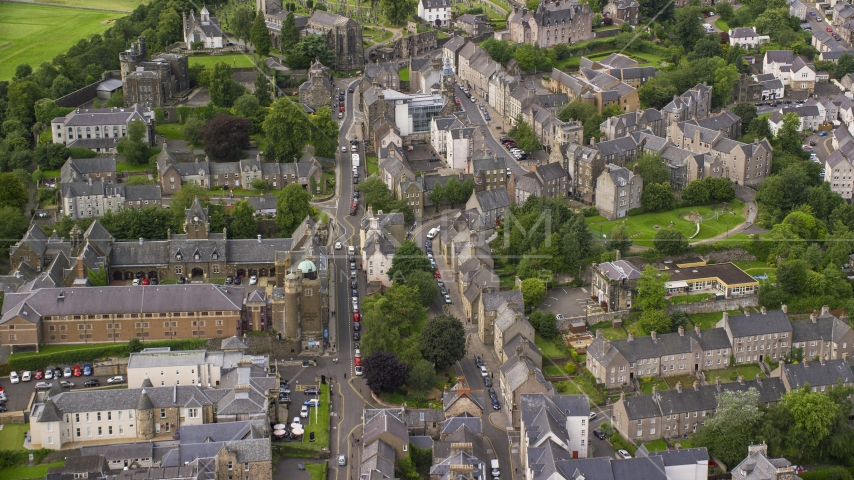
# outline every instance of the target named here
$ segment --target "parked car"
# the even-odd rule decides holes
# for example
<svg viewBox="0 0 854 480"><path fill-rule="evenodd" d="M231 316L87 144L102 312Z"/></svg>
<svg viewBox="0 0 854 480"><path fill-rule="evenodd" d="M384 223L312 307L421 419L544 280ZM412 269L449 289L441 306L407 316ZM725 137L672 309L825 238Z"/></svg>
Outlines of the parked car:
<svg viewBox="0 0 854 480"><path fill-rule="evenodd" d="M359 376L363 375L363 367L361 366L355 366L354 369L354 373Z"/></svg>
<svg viewBox="0 0 854 480"><path fill-rule="evenodd" d="M477 367L480 368L484 366L484 364L482 360L479 356L476 355L475 358L475 362Z"/></svg>
<svg viewBox="0 0 854 480"><path fill-rule="evenodd" d="M501 406L499 402L496 398L493 398L492 401L492 405L494 410L500 410L501 408Z"/></svg>
<svg viewBox="0 0 854 480"><path fill-rule="evenodd" d="M310 399L304 401L303 406L312 407L318 407L320 403L320 399Z"/></svg>
<svg viewBox="0 0 854 480"><path fill-rule="evenodd" d="M20 382L20 378L16 371L11 371L10 374L10 382L13 384L17 384Z"/></svg>
<svg viewBox="0 0 854 480"><path fill-rule="evenodd" d="M355 358L354 359L354 366L361 366L361 358L359 357Z"/></svg>
<svg viewBox="0 0 854 480"><path fill-rule="evenodd" d="M451 297L447 294L445 294L444 297L445 303L448 304L452 304L452 300Z"/></svg>
<svg viewBox="0 0 854 480"><path fill-rule="evenodd" d="M631 459L632 457L630 453L624 449L620 449L616 452L618 457L618 458L627 459Z"/></svg>
<svg viewBox="0 0 854 480"><path fill-rule="evenodd" d="M117 376L110 377L107 381L108 386L109 385L120 384L125 382L125 378L123 376L119 375Z"/></svg>
<svg viewBox="0 0 854 480"><path fill-rule="evenodd" d="M62 377L63 377L63 370L60 368L58 367L54 369L54 378L58 379Z"/></svg>
<svg viewBox="0 0 854 480"><path fill-rule="evenodd" d="M294 417L292 423L292 425L301 425L301 421L299 417Z"/></svg>
<svg viewBox="0 0 854 480"><path fill-rule="evenodd" d="M84 383L84 387L99 387L100 385L100 380L98 379L94 379L87 381Z"/></svg>
<svg viewBox="0 0 854 480"><path fill-rule="evenodd" d="M73 382L64 380L60 380L60 385L64 388L72 388L76 385Z"/></svg>
<svg viewBox="0 0 854 480"><path fill-rule="evenodd" d="M347 458L346 454L339 454L338 457L338 466L346 466L347 462Z"/></svg>
<svg viewBox="0 0 854 480"><path fill-rule="evenodd" d="M358 331L354 331L353 334L353 340L355 341L359 341L361 337L360 333Z"/></svg>
<svg viewBox="0 0 854 480"><path fill-rule="evenodd" d="M35 386L36 391L37 390L47 390L51 388L53 383L49 382L38 382Z"/></svg>
<svg viewBox="0 0 854 480"><path fill-rule="evenodd" d="M36 380L40 380L44 379L44 371L40 369L39 369L35 371L34 377Z"/></svg>
<svg viewBox="0 0 854 480"><path fill-rule="evenodd" d="M54 377L54 367L48 367L45 369L44 378L46 380L52 380Z"/></svg>
<svg viewBox="0 0 854 480"><path fill-rule="evenodd" d="M595 412L590 412L589 417L590 420L592 420L597 417L597 413Z"/></svg>
<svg viewBox="0 0 854 480"><path fill-rule="evenodd" d="M605 435L602 431L598 429L594 429L593 432L594 436L595 436L601 440L605 440L606 436Z"/></svg>
<svg viewBox="0 0 854 480"><path fill-rule="evenodd" d="M31 381L32 379L32 372L30 371L24 371L22 375L21 376L21 381L26 382Z"/></svg>
<svg viewBox="0 0 854 480"><path fill-rule="evenodd" d="M69 378L73 376L72 372L72 368L68 366L65 366L63 370L63 374L62 376L66 378Z"/></svg>
<svg viewBox="0 0 854 480"><path fill-rule="evenodd" d="M484 365L481 365L479 368L482 376L486 377L489 376L489 373L487 369Z"/></svg>
<svg viewBox="0 0 854 480"><path fill-rule="evenodd" d="M485 386L488 387L492 387L492 383L490 377L486 376L487 377L483 377Z"/></svg>
<svg viewBox="0 0 854 480"><path fill-rule="evenodd" d="M83 375L83 373L82 369L79 365L75 365L72 370L72 375L75 377L79 377Z"/></svg>
<svg viewBox="0 0 854 480"><path fill-rule="evenodd" d="M317 386L313 386L305 389L304 392L307 395L314 395L319 393L319 389Z"/></svg>
<svg viewBox="0 0 854 480"><path fill-rule="evenodd" d="M93 374L93 370L90 364L84 364L83 369L83 375L86 376L90 376Z"/></svg>
<svg viewBox="0 0 854 480"><path fill-rule="evenodd" d="M304 405L302 405L300 411L300 417L305 418L307 418L309 415L309 410L308 406Z"/></svg>

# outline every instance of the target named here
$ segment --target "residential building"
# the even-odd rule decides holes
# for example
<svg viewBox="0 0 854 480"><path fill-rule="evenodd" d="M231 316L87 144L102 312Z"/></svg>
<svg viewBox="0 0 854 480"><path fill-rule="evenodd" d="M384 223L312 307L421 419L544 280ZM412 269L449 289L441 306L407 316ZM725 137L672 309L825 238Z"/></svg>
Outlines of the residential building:
<svg viewBox="0 0 854 480"><path fill-rule="evenodd" d="M798 348L802 349L804 358L815 359L816 357L829 360L846 359L850 358L854 349L854 333L847 323L830 314L828 306L823 306L821 313L813 312L808 320L798 321L792 321L792 349Z"/></svg>
<svg viewBox="0 0 854 480"><path fill-rule="evenodd" d="M789 86L794 90L805 90L811 92L813 91L817 80L817 73L813 65L805 62L801 57L797 57L790 66L790 77Z"/></svg>
<svg viewBox="0 0 854 480"><path fill-rule="evenodd" d="M794 53L790 50L769 50L765 52L763 59L762 73L766 74L771 73L777 78L789 77L788 73L794 60Z"/></svg>
<svg viewBox="0 0 854 480"><path fill-rule="evenodd" d="M611 220L627 216L629 210L640 207L643 187L643 180L641 176L625 168L609 163L597 180L596 187L596 206L600 214Z"/></svg>
<svg viewBox="0 0 854 480"><path fill-rule="evenodd" d="M478 304L478 309L473 316L472 321L478 325L478 335L486 347L495 346L494 336L494 321L503 311L505 307L510 309L518 313L524 313L524 302L520 290L506 291L499 291L497 288L488 286L480 292L480 301Z"/></svg>
<svg viewBox="0 0 854 480"><path fill-rule="evenodd" d="M743 315L730 316L724 311L721 319L716 326L725 330L733 348L733 357L737 364L761 362L768 358L772 361L778 361L791 352L793 325L789 320L785 306L782 310L777 310L768 312L763 309L762 313L751 315L747 308Z"/></svg>
<svg viewBox="0 0 854 480"><path fill-rule="evenodd" d="M847 387L854 385L854 375L847 360L843 359L835 360L827 360L823 357L819 357L819 361L813 361L813 357L809 358L805 355L802 363L792 364L781 363L778 368L771 372L771 377L780 377L787 391L798 390L808 385L815 392L825 392L835 386L840 384Z"/></svg>
<svg viewBox="0 0 854 480"><path fill-rule="evenodd" d="M610 18L618 25L625 23L634 26L638 24L639 3L634 0L612 0L603 8L603 16Z"/></svg>
<svg viewBox="0 0 854 480"><path fill-rule="evenodd" d="M748 456L731 470L732 480L795 480L799 479L790 461L784 458L770 458L767 453L767 445L763 444L748 446ZM841 3L836 6L849 5Z"/></svg>
<svg viewBox="0 0 854 480"><path fill-rule="evenodd" d="M553 69L550 79L550 91L557 93L564 93L572 100L579 98L596 106L599 113L606 107L612 104L618 104L622 112L633 112L639 110L639 101L636 88L622 81L615 76L603 70L588 68L581 68L577 74L567 74L557 69Z"/></svg>
<svg viewBox="0 0 854 480"><path fill-rule="evenodd" d="M709 468L710 460L708 452L705 447L693 448L685 448L677 450L669 450L648 452L645 445L641 445L636 452L635 456L639 458L646 458L652 460L660 458L664 464L664 470L667 480L707 480L709 475Z"/></svg>
<svg viewBox="0 0 854 480"><path fill-rule="evenodd" d="M466 204L466 209L475 209L484 219L484 223L491 228L497 227L504 218L505 212L511 203L508 193L505 189L493 189L480 192L474 192Z"/></svg>
<svg viewBox="0 0 854 480"><path fill-rule="evenodd" d="M661 109L662 116L664 117L667 128L676 123L688 120L705 118L709 116L711 112L712 87L704 83L697 85L680 96L674 96L674 99Z"/></svg>
<svg viewBox="0 0 854 480"><path fill-rule="evenodd" d="M183 32L183 37L187 50L195 50L194 45L200 45L206 49L218 49L223 47L223 35L217 17L211 15L204 4L198 18L195 13L191 8L189 16L182 12Z"/></svg>
<svg viewBox="0 0 854 480"><path fill-rule="evenodd" d="M484 393L483 389L472 390L466 382L465 377L459 376L455 385L450 390L445 386L445 391L442 397L443 403L443 409L446 419L462 416L470 416L478 419L483 415L484 407Z"/></svg>
<svg viewBox="0 0 854 480"><path fill-rule="evenodd" d="M664 268L671 278L665 284L667 296L687 294L707 293L729 298L747 295L754 295L758 293L759 285L758 281L732 263L706 264L702 262L688 267Z"/></svg>
<svg viewBox="0 0 854 480"><path fill-rule="evenodd" d="M770 37L758 35L753 28L737 28L733 29L730 29L728 33L729 37L729 44L733 47L737 45L743 47L741 48L750 49L756 48L761 44L768 41Z"/></svg>
<svg viewBox="0 0 854 480"><path fill-rule="evenodd" d="M527 478L536 478L534 472L546 464L565 457L571 459L583 459L588 457L589 449L589 398L585 395L564 395L524 394L520 396L521 425L520 432L521 438L525 439L521 451L522 466Z"/></svg>
<svg viewBox="0 0 854 480"><path fill-rule="evenodd" d="M455 71L460 82L469 86L471 93L484 99L489 90L489 82L491 77L504 70L500 63L494 61L486 51L478 45L472 42L467 42L459 50L456 56L457 60Z"/></svg>
<svg viewBox="0 0 854 480"><path fill-rule="evenodd" d="M522 406L521 396L525 394L537 394L554 396L556 392L552 383L546 380L542 372L525 354L521 354L510 358L500 367L499 393L503 398L504 408L507 413L508 419L517 428L521 426Z"/></svg>
<svg viewBox="0 0 854 480"><path fill-rule="evenodd" d="M111 184L118 182L117 175L116 158L113 156L96 156L96 157L84 159L77 159L69 158L62 166L60 172L60 184L71 183L88 182L90 178L99 182Z"/></svg>
<svg viewBox="0 0 854 480"><path fill-rule="evenodd" d="M850 160L844 156L840 150L836 150L826 159L825 168L824 181L830 184L830 189L847 200L853 199L852 192L854 192L854 166Z"/></svg>
<svg viewBox="0 0 854 480"><path fill-rule="evenodd" d="M550 47L558 43L571 44L592 39L592 12L589 5L570 1L550 3L541 2L536 10L530 11L525 7L515 7L507 22L511 43L527 43L536 45L542 48Z"/></svg>
<svg viewBox="0 0 854 480"><path fill-rule="evenodd" d="M121 108L77 109L63 117L58 117L51 120L52 139L54 143L62 143L69 147L74 146L91 149L100 153L116 153L116 145L120 139L126 137L129 125L134 121L140 121L144 126L144 132L143 141L149 145L153 145L154 137L154 113L150 107L145 107L135 102L131 107Z"/></svg>
<svg viewBox="0 0 854 480"><path fill-rule="evenodd" d="M660 111L653 109L636 111L608 118L600 125L600 129L608 140L614 140L628 135L637 131L648 130L654 135L660 137L666 136L666 124L663 119Z"/></svg>
<svg viewBox="0 0 854 480"><path fill-rule="evenodd" d="M391 286L392 281L387 272L391 268L396 248L396 244L386 237L385 231L380 224L380 219L374 213L372 207L368 206L365 216L369 225L367 229L363 231L364 239L360 249L361 253L361 263L366 273L368 282L377 282L386 287ZM382 210L377 213L382 214Z"/></svg>
<svg viewBox="0 0 854 480"><path fill-rule="evenodd" d="M59 213L75 220L83 218L94 218L102 216L108 211L115 213L124 205L124 185L119 185L94 182L90 178L89 182L78 182L61 184L61 191L62 205Z"/></svg>
<svg viewBox="0 0 854 480"><path fill-rule="evenodd" d="M308 79L299 86L299 101L303 108L310 112L315 112L321 107L330 105L330 100L335 90L331 80L331 74L330 69L319 62L315 61L308 70Z"/></svg>
<svg viewBox="0 0 854 480"><path fill-rule="evenodd" d="M451 20L452 16L452 2L449 0L419 0L417 12L418 17L429 22L433 26L439 28L447 25Z"/></svg>
<svg viewBox="0 0 854 480"><path fill-rule="evenodd" d="M807 21L808 12L809 8L803 3L798 0L789 0L789 15L799 18L803 22Z"/></svg>
<svg viewBox="0 0 854 480"><path fill-rule="evenodd" d="M506 176L507 167L505 158L492 155L484 155L479 158L472 156L471 165L476 188L480 190L488 190L500 188L506 188L507 184L507 174Z"/></svg>
<svg viewBox="0 0 854 480"><path fill-rule="evenodd" d="M820 125L826 121L825 117L817 106L803 106L793 107L785 107L775 112L768 118L769 126L773 134L777 135L780 129L783 125L783 116L789 113L793 113L799 117L798 133L807 130L816 131Z"/></svg>
<svg viewBox="0 0 854 480"><path fill-rule="evenodd" d="M833 26L839 26L850 20L854 20L854 6L843 2L840 2L833 7L832 22Z"/></svg>
<svg viewBox="0 0 854 480"><path fill-rule="evenodd" d="M555 159L562 162L570 177L570 184L569 189L575 198L589 204L593 202L597 180L604 170L606 162L595 145L595 141L591 138L591 146L573 143L562 145L554 150Z"/></svg>
<svg viewBox="0 0 854 480"><path fill-rule="evenodd" d="M467 33L470 37L478 37L490 34L493 32L493 28L488 18L485 14L465 14L458 17L454 20L454 24L459 28Z"/></svg>
<svg viewBox="0 0 854 480"><path fill-rule="evenodd" d="M402 138L399 130L393 122L386 117L383 117L374 124L374 142L375 148L381 149L393 144L400 149L402 146Z"/></svg>
<svg viewBox="0 0 854 480"><path fill-rule="evenodd" d="M641 271L631 263L620 258L620 252L617 251L615 262L600 263L594 266L591 287L592 295L600 305L604 304L611 311L621 311L631 308L636 286L636 282L640 277Z"/></svg>
<svg viewBox="0 0 854 480"><path fill-rule="evenodd" d="M363 443L366 447L376 441L381 441L388 445L392 448L393 458L387 459L396 462L408 455L408 432L405 420L404 408L389 408L377 409L365 408L363 413L364 423L364 432L362 438Z"/></svg>

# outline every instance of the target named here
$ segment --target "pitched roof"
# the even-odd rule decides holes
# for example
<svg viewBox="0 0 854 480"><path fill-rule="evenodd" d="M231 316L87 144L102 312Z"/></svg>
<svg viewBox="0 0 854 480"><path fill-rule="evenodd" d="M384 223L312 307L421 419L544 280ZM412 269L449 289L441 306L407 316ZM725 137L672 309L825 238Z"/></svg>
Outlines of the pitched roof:
<svg viewBox="0 0 854 480"><path fill-rule="evenodd" d="M501 188L488 190L474 193L478 203L481 207L482 211L487 212L510 206L510 200L506 190Z"/></svg>
<svg viewBox="0 0 854 480"><path fill-rule="evenodd" d="M611 262L607 262L598 264L597 267L601 273L613 280L632 280L640 278L641 272L639 269L629 262L625 260L618 260Z"/></svg>
<svg viewBox="0 0 854 480"><path fill-rule="evenodd" d="M816 316L808 320L794 321L791 322L792 330L792 343L798 343L817 340L820 341L832 341L839 342L845 334L849 332L851 328L848 324L831 315Z"/></svg>
<svg viewBox="0 0 854 480"><path fill-rule="evenodd" d="M365 422L363 437L364 444L368 444L379 438L382 433L387 432L404 441L408 440L408 430L403 420L387 409L380 409L375 415Z"/></svg>
<svg viewBox="0 0 854 480"><path fill-rule="evenodd" d="M756 280L732 263L720 263L715 264L666 270L671 276L670 282L683 281L690 281L695 279L708 278L716 278L720 281L730 286L745 284L756 284Z"/></svg>
<svg viewBox="0 0 854 480"><path fill-rule="evenodd" d="M813 387L836 385L840 381L846 385L854 384L854 373L846 360L842 359L835 360L827 360L823 362L807 361L799 364L782 364L782 374L787 378L790 389L798 389L807 384Z"/></svg>
<svg viewBox="0 0 854 480"><path fill-rule="evenodd" d="M727 316L726 323L733 338L772 333L788 332L792 332L793 328L786 313L781 310L771 310L764 314L742 315Z"/></svg>
<svg viewBox="0 0 854 480"><path fill-rule="evenodd" d="M529 358L525 357L514 356L509 359L500 367L504 384L511 392L516 390L531 377L532 377L551 393L554 393L554 388L552 384L546 380L541 371Z"/></svg>

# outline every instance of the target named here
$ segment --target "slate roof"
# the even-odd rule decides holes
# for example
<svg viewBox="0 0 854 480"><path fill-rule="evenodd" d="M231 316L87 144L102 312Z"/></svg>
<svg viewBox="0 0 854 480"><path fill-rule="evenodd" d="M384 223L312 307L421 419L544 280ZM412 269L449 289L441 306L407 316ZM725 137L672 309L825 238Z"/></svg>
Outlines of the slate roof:
<svg viewBox="0 0 854 480"><path fill-rule="evenodd" d="M487 190L475 193L478 203L481 207L481 211L488 212L502 208L506 208L510 206L510 200L506 190L501 188L497 189Z"/></svg>
<svg viewBox="0 0 854 480"><path fill-rule="evenodd" d="M73 168L78 172L82 174L86 174L102 172L111 172L115 173L117 170L117 162L115 157L111 156L95 156L97 157L78 159L69 158L65 164Z"/></svg>
<svg viewBox="0 0 854 480"><path fill-rule="evenodd" d="M486 157L474 159L472 161L472 168L474 173L476 174L483 171L490 170L506 170L506 161L504 157L499 157L493 156L491 157Z"/></svg>
<svg viewBox="0 0 854 480"><path fill-rule="evenodd" d="M612 280L632 280L640 278L641 272L639 269L629 262L625 260L617 260L613 262L600 263L597 267L599 271Z"/></svg>
<svg viewBox="0 0 854 480"><path fill-rule="evenodd" d="M477 434L482 433L482 422L480 417L474 417L467 413L459 416L449 418L444 421L441 428L441 434L449 434L455 432L461 428L465 428Z"/></svg>
<svg viewBox="0 0 854 480"><path fill-rule="evenodd" d="M733 28L729 34L730 38L757 38L758 34L751 28Z"/></svg>
<svg viewBox="0 0 854 480"><path fill-rule="evenodd" d="M764 61L768 64L774 63L787 64L791 64L793 60L794 55L792 50L767 50L765 53L765 57Z"/></svg>
<svg viewBox="0 0 854 480"><path fill-rule="evenodd" d="M784 458L779 458L773 459L769 458L765 452L757 451L748 456L740 463L731 470L733 480L772 480L777 479L781 469L791 469L791 463ZM799 479L798 475L791 478Z"/></svg>
<svg viewBox="0 0 854 480"><path fill-rule="evenodd" d="M131 201L160 200L162 197L161 185L157 184L153 184L149 185L127 185L124 187L125 191L125 201Z"/></svg>
<svg viewBox="0 0 854 480"><path fill-rule="evenodd" d="M845 334L852 330L846 323L831 315L825 315L823 316L817 316L814 320L791 321L792 333L792 343L798 343L815 340L840 342Z"/></svg>
<svg viewBox="0 0 854 480"><path fill-rule="evenodd" d="M363 442L367 444L372 442L378 438L380 434L387 432L404 441L408 440L408 430L403 420L387 409L379 409L377 413L371 418L365 422L363 437Z"/></svg>
<svg viewBox="0 0 854 480"><path fill-rule="evenodd" d="M782 364L782 374L787 378L790 389L798 389L809 383L810 387L830 386L836 385L840 381L846 385L851 385L854 381L854 374L850 366L846 360L842 359L827 360L823 363L820 362L810 361L798 364Z"/></svg>
<svg viewBox="0 0 854 480"><path fill-rule="evenodd" d="M516 311L520 312L524 311L524 302L520 290L509 290L511 291L483 292L482 297L483 307L485 312L497 311L502 304L515 303L516 307Z"/></svg>
<svg viewBox="0 0 854 480"><path fill-rule="evenodd" d="M665 467L685 465L700 465L705 464L702 462L708 462L710 458L706 447L701 447L697 448L688 448L677 450L670 450L651 452L647 453L649 457L661 457Z"/></svg>
<svg viewBox="0 0 854 480"><path fill-rule="evenodd" d="M697 120L698 125L702 127L714 130L726 130L741 121L740 117L729 111L725 111L717 115Z"/></svg>
<svg viewBox="0 0 854 480"><path fill-rule="evenodd" d="M792 323L790 322L786 313L781 310L771 310L764 314L759 313L750 315L739 315L729 316L726 320L729 330L734 338L772 333L791 332L793 331Z"/></svg>
<svg viewBox="0 0 854 480"><path fill-rule="evenodd" d="M512 392L518 388L532 376L535 380L546 388L550 393L554 393L554 388L551 382L547 381L543 375L542 371L527 357L517 357L515 356L508 359L500 368L503 380L505 386Z"/></svg>
<svg viewBox="0 0 854 480"><path fill-rule="evenodd" d="M538 175L542 178L545 183L553 180L557 180L568 176L567 172L559 162L553 162L537 166L536 171Z"/></svg>
<svg viewBox="0 0 854 480"><path fill-rule="evenodd" d="M64 128L71 127L86 127L120 125L127 125L137 119L149 125L153 118L151 108L142 106L137 103L130 107L118 108L84 109L76 109L64 117L58 117L52 120L52 123L62 123Z"/></svg>
<svg viewBox="0 0 854 480"><path fill-rule="evenodd" d="M187 27L184 34L185 36L189 36L195 28L199 28L204 33L206 37L222 37L222 32L217 19L215 16L208 16L210 22L202 22L203 15L208 14L206 7L203 7L198 18L192 9L187 19Z"/></svg>
<svg viewBox="0 0 854 480"><path fill-rule="evenodd" d="M521 419L524 424L527 437L526 445L539 446L549 433L553 434L562 439L568 440L568 433L566 429L566 420L569 416L588 418L590 411L588 395L556 395L550 396L542 394L522 394L520 398Z"/></svg>
<svg viewBox="0 0 854 480"><path fill-rule="evenodd" d="M427 9L450 8L453 6L453 2L450 0L420 0L420 4L421 4L423 8Z"/></svg>

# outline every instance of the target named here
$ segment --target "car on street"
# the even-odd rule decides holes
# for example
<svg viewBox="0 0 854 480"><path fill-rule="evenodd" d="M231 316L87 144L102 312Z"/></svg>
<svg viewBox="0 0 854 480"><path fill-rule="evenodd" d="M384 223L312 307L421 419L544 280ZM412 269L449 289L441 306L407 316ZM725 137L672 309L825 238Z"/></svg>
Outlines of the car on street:
<svg viewBox="0 0 854 480"><path fill-rule="evenodd" d="M618 457L618 458L625 459L631 459L632 457L630 453L624 449L618 449L616 453Z"/></svg>
<svg viewBox="0 0 854 480"><path fill-rule="evenodd" d="M51 388L52 387L52 383L50 382L46 382L42 381L44 382L39 382L35 385L35 389L38 390L47 390Z"/></svg>
<svg viewBox="0 0 854 480"><path fill-rule="evenodd" d="M336 242L335 245L335 250L341 250L343 247L342 243L340 242Z"/></svg>
<svg viewBox="0 0 854 480"><path fill-rule="evenodd" d="M252 275L251 277L250 275L250 285L256 285L258 281L258 279L256 275Z"/></svg>
<svg viewBox="0 0 854 480"><path fill-rule="evenodd" d="M361 366L361 358L354 358L354 366Z"/></svg>
<svg viewBox="0 0 854 480"><path fill-rule="evenodd" d="M10 382L13 384L17 384L20 382L20 378L17 373L16 371L11 371L10 374Z"/></svg>
<svg viewBox="0 0 854 480"><path fill-rule="evenodd" d="M60 368L58 367L54 369L54 378L58 379L62 377L63 375L63 370Z"/></svg>
<svg viewBox="0 0 854 480"><path fill-rule="evenodd" d="M802 149L805 150L812 150L812 146L808 145L802 145Z"/></svg>
<svg viewBox="0 0 854 480"><path fill-rule="evenodd" d="M361 330L361 323L354 323L353 328L353 330L357 332Z"/></svg>
<svg viewBox="0 0 854 480"><path fill-rule="evenodd" d="M830 33L831 32L833 32L832 28L828 27L826 27L826 31Z"/></svg>
<svg viewBox="0 0 854 480"><path fill-rule="evenodd" d="M0 403L0 413L3 413L7 412L7 408L6 408L5 404Z"/></svg>
<svg viewBox="0 0 854 480"><path fill-rule="evenodd" d="M83 373L82 369L79 365L75 365L72 370L72 373L74 377L79 377L83 375Z"/></svg>
<svg viewBox="0 0 854 480"><path fill-rule="evenodd" d="M606 436L605 435L602 431L598 429L594 429L593 432L594 436L601 440L605 440Z"/></svg>
<svg viewBox="0 0 854 480"><path fill-rule="evenodd" d="M485 386L488 387L492 387L492 383L490 377L486 376L487 377L483 377Z"/></svg>
<svg viewBox="0 0 854 480"><path fill-rule="evenodd" d="M347 152L347 148L346 146L342 146L341 149L341 151L345 153Z"/></svg>
<svg viewBox="0 0 854 480"><path fill-rule="evenodd" d="M46 380L52 380L54 377L54 368L52 367L48 367L45 369L44 378Z"/></svg>
<svg viewBox="0 0 854 480"><path fill-rule="evenodd" d="M489 373L485 365L481 365L479 368L482 376L486 377L489 376Z"/></svg>
<svg viewBox="0 0 854 480"><path fill-rule="evenodd" d="M446 295L448 294L447 289L443 286L441 286L440 289L442 295Z"/></svg>
<svg viewBox="0 0 854 480"><path fill-rule="evenodd" d="M359 323L360 321L360 315L358 312L354 312L353 315L353 319L354 323Z"/></svg>
<svg viewBox="0 0 854 480"><path fill-rule="evenodd" d="M42 380L44 377L44 371L40 369L39 369L35 371L34 378L37 380Z"/></svg>
<svg viewBox="0 0 854 480"><path fill-rule="evenodd" d="M30 371L24 371L22 375L21 376L21 381L26 382L31 381L32 379L32 372Z"/></svg>
<svg viewBox="0 0 854 480"><path fill-rule="evenodd" d="M100 386L100 380L96 379L92 379L92 380L87 381L84 383L84 387L96 387Z"/></svg>
<svg viewBox="0 0 854 480"><path fill-rule="evenodd" d="M63 374L62 376L66 378L69 378L73 376L72 372L72 368L68 366L65 366L63 370Z"/></svg>
<svg viewBox="0 0 854 480"><path fill-rule="evenodd" d="M811 146L816 146L816 141L812 140L814 141L810 141L809 144Z"/></svg>
<svg viewBox="0 0 854 480"><path fill-rule="evenodd" d="M590 412L589 417L590 421L591 420L597 417L597 413L595 412Z"/></svg>
<svg viewBox="0 0 854 480"><path fill-rule="evenodd" d="M494 389L493 388L489 388L488 391L490 398L497 398L497 395Z"/></svg>
<svg viewBox="0 0 854 480"><path fill-rule="evenodd" d="M498 400L494 398L492 400L492 405L494 410L500 410L501 408L501 406Z"/></svg>
<svg viewBox="0 0 854 480"><path fill-rule="evenodd" d="M437 269L434 275L434 276L436 279L440 279L441 277L441 276L438 270Z"/></svg>
<svg viewBox="0 0 854 480"><path fill-rule="evenodd" d="M359 376L363 375L363 367L361 366L355 366L354 369L354 373Z"/></svg>
<svg viewBox="0 0 854 480"><path fill-rule="evenodd" d="M356 348L354 351L354 357L357 358L361 358L360 348Z"/></svg>
<svg viewBox="0 0 854 480"><path fill-rule="evenodd" d="M827 131L823 131L818 134L819 137L823 137L828 136L828 132Z"/></svg>
<svg viewBox="0 0 854 480"><path fill-rule="evenodd" d="M361 337L360 333L356 331L354 331L353 334L353 340L355 341L359 341Z"/></svg>
<svg viewBox="0 0 854 480"><path fill-rule="evenodd" d="M310 408L319 406L320 402L320 400L315 398L316 399L312 399L306 400L303 403L304 406L310 407Z"/></svg>
<svg viewBox="0 0 854 480"><path fill-rule="evenodd" d="M309 415L309 410L308 406L304 405L302 405L300 411L300 417L305 418L307 418Z"/></svg>
<svg viewBox="0 0 854 480"><path fill-rule="evenodd" d="M314 395L319 394L319 388L316 386L312 386L310 387L309 387L304 390L304 394L309 395Z"/></svg>
<svg viewBox="0 0 854 480"><path fill-rule="evenodd" d="M107 381L108 386L109 385L120 384L125 382L125 380L124 376L119 375L117 376L110 377Z"/></svg>
<svg viewBox="0 0 854 480"><path fill-rule="evenodd" d="M298 425L302 426L301 421L299 417L294 417L291 425Z"/></svg>
<svg viewBox="0 0 854 480"><path fill-rule="evenodd" d="M350 270L351 272L355 272L356 270L356 266L354 261L350 261Z"/></svg>
<svg viewBox="0 0 854 480"><path fill-rule="evenodd" d="M482 360L479 356L476 355L475 358L475 363L478 368L485 366Z"/></svg>
<svg viewBox="0 0 854 480"><path fill-rule="evenodd" d="M343 119L344 115L343 113L339 112L338 114L338 118L341 119Z"/></svg>
<svg viewBox="0 0 854 480"><path fill-rule="evenodd" d="M348 90L349 93L354 93L354 87L350 87Z"/></svg>
<svg viewBox="0 0 854 480"><path fill-rule="evenodd" d="M90 376L93 374L93 370L90 364L84 364L83 369L83 375L86 376Z"/></svg>
<svg viewBox="0 0 854 480"><path fill-rule="evenodd" d="M347 458L346 454L339 454L338 457L338 466L346 466L347 462Z"/></svg>
<svg viewBox="0 0 854 480"><path fill-rule="evenodd" d="M60 380L60 385L64 388L72 388L75 386L74 382L64 380Z"/></svg>
<svg viewBox="0 0 854 480"><path fill-rule="evenodd" d="M453 303L451 297L447 294L444 295L444 300L446 304L451 304Z"/></svg>

